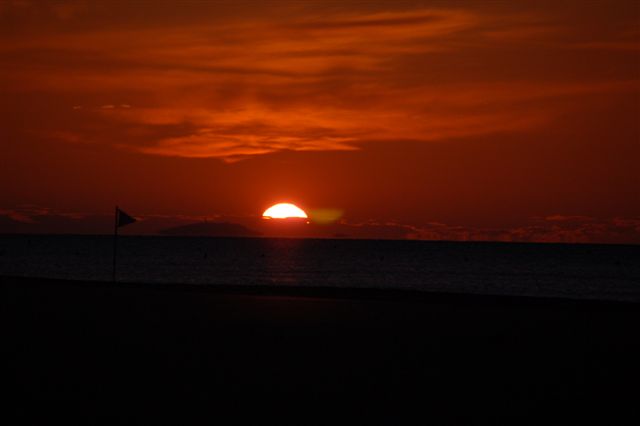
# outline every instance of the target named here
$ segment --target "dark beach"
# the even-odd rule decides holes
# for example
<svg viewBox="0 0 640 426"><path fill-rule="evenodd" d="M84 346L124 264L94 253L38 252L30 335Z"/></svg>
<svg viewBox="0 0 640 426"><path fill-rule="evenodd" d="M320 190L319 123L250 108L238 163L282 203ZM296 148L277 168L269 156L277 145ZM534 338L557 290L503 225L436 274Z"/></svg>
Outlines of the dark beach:
<svg viewBox="0 0 640 426"><path fill-rule="evenodd" d="M570 424L597 419L621 424L638 415L637 398L640 310L634 303L430 293L409 291L311 288L119 284L2 277L3 388L11 424L47 424L59 419L87 424L150 423L242 423L250 417L262 423L314 423L461 424L502 421L512 424Z"/></svg>

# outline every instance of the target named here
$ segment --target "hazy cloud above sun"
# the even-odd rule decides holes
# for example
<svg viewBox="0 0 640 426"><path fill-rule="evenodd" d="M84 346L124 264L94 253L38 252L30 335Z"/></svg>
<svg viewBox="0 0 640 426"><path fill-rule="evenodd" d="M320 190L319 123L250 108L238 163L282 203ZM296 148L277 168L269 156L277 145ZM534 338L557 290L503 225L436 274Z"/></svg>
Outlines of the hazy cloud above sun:
<svg viewBox="0 0 640 426"><path fill-rule="evenodd" d="M281 151L333 151L362 149L370 142L408 140L426 143L508 132L522 132L554 122L566 113L590 103L608 102L605 97L639 91L637 68L630 59L640 38L632 19L617 28L602 28L596 37L584 30L591 23L577 19L568 24L539 8L524 11L492 10L478 2L453 2L450 7L416 7L406 2L356 4L284 2L238 6L231 2L187 3L179 11L169 2L160 2L153 8L143 2L129 6L119 2L46 2L8 1L1 4L0 74L3 96L2 109L33 116L38 126L6 118L12 133L48 135L52 140L105 145L152 155L236 160ZM38 98L37 108L23 99Z"/></svg>

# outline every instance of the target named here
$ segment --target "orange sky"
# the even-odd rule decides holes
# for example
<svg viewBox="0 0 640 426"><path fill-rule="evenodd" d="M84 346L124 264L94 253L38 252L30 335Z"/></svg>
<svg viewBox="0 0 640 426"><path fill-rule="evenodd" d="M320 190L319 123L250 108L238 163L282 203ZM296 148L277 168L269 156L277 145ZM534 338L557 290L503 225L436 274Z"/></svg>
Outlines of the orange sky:
<svg viewBox="0 0 640 426"><path fill-rule="evenodd" d="M272 202L291 201L308 210L336 209L343 213L338 223L310 234L328 237L337 233L357 237L640 243L640 2L551 1L485 2L474 1L206 2L44 1L8 0L0 3L0 232L111 232L108 217L116 203L145 220L126 229L131 233L150 233L167 226L205 219L250 224Z"/></svg>

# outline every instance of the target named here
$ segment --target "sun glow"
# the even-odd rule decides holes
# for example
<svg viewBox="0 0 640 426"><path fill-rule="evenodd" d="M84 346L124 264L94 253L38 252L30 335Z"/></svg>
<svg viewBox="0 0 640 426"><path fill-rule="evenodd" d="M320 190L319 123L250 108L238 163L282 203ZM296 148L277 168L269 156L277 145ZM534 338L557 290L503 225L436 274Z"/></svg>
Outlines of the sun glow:
<svg viewBox="0 0 640 426"><path fill-rule="evenodd" d="M264 212L262 217L266 219L278 219L297 218L301 218L305 219L309 217L307 215L303 210L296 206L292 204L288 203L280 203L270 207L266 210Z"/></svg>

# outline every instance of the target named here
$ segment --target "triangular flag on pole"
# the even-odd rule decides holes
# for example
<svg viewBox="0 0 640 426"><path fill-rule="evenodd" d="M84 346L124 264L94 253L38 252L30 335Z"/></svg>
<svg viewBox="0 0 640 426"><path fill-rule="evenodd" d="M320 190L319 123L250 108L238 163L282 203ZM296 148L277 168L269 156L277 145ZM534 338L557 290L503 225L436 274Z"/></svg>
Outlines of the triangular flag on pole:
<svg viewBox="0 0 640 426"><path fill-rule="evenodd" d="M116 280L117 256L117 252L118 228L130 224L135 223L136 219L120 209L117 205L115 208L115 217L113 247L113 265L112 278L115 283Z"/></svg>
<svg viewBox="0 0 640 426"><path fill-rule="evenodd" d="M125 212L117 208L117 220L116 218L117 227L121 227L136 222L136 219Z"/></svg>

